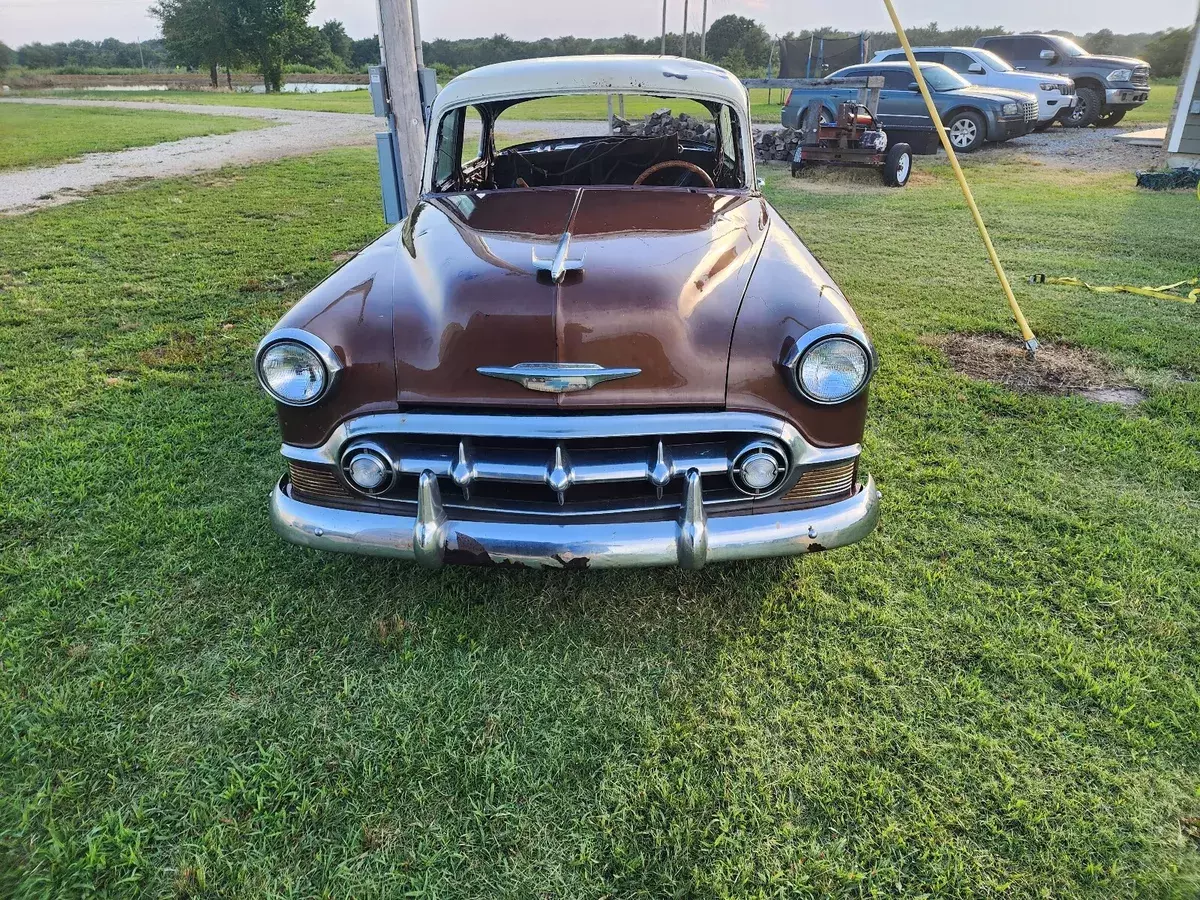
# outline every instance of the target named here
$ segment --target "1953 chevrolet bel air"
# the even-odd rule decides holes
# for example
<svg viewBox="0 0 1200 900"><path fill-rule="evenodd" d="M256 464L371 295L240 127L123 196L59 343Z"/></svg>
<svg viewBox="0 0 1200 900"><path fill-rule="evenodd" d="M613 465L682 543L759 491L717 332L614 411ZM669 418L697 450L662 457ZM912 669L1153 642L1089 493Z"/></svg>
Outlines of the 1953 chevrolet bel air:
<svg viewBox="0 0 1200 900"><path fill-rule="evenodd" d="M272 524L285 539L308 547L398 557L433 567L451 563L578 567L675 565L698 569L707 562L803 553L846 545L867 536L878 520L880 496L871 478L859 483L859 460L875 353L849 303L792 230L761 195L756 181L747 93L735 76L715 66L682 59L608 56L530 60L478 68L451 81L435 99L420 201L407 218L304 297L261 342L255 360L260 383L276 402L288 471L271 494ZM638 135L553 136L505 143L502 116L521 121L521 104L550 95L650 95L694 115L684 133L658 126Z"/></svg>

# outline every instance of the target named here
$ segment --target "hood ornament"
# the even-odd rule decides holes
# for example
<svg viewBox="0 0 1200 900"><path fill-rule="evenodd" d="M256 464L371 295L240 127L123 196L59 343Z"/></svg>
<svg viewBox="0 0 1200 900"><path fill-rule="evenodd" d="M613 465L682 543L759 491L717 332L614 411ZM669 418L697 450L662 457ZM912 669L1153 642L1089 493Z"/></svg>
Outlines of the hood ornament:
<svg viewBox="0 0 1200 900"><path fill-rule="evenodd" d="M571 393L590 389L603 382L636 376L642 372L640 368L607 368L591 363L569 363L528 362L509 367L478 367L476 371L482 375L515 382L530 390L554 393Z"/></svg>
<svg viewBox="0 0 1200 900"><path fill-rule="evenodd" d="M569 230L563 233L552 257L539 257L536 246L532 251L532 261L535 272L546 272L553 284L561 284L567 272L583 272L583 255L576 259L568 258L571 235Z"/></svg>

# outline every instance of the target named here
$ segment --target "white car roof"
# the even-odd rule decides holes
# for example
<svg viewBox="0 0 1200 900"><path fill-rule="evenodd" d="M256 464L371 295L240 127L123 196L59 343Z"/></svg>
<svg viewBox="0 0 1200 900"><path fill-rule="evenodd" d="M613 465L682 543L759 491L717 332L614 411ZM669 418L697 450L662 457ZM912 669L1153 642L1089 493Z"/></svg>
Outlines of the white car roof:
<svg viewBox="0 0 1200 900"><path fill-rule="evenodd" d="M924 45L912 47L914 53L924 51L953 51L962 52L974 56L984 51L989 55L995 55L986 48L946 45ZM1035 77L1043 81L1056 82L1067 82L1071 80L1067 77L1044 73L1029 72L1022 70L1015 70L1004 74ZM876 62L880 61L886 56L896 53L904 54L902 48L890 48L890 49L878 51L872 59Z"/></svg>
<svg viewBox="0 0 1200 900"><path fill-rule="evenodd" d="M673 57L618 55L595 55L518 60L479 67L456 77L438 92L433 109L435 122L447 110L471 103L526 97L567 94L644 94L714 100L727 104L744 116L748 111L748 97L745 87L733 74L717 66L695 60Z"/></svg>

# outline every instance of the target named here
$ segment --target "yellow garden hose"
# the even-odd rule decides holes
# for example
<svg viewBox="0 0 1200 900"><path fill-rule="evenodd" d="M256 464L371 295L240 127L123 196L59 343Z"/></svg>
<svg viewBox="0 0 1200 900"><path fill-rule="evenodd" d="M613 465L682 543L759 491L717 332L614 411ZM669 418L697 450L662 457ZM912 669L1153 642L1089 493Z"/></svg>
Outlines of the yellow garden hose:
<svg viewBox="0 0 1200 900"><path fill-rule="evenodd" d="M891 0L883 0L887 9L929 113L979 231L1014 316L1022 334L1027 352L1032 356L1038 348L1038 342L1019 306L980 213L923 75L915 58L909 41Z"/></svg>

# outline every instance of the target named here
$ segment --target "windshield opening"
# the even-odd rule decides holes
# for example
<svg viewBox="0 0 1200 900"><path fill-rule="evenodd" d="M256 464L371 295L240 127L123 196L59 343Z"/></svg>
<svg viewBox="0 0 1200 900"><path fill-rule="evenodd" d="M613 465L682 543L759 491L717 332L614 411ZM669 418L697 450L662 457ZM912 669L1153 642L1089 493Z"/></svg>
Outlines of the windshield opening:
<svg viewBox="0 0 1200 900"><path fill-rule="evenodd" d="M993 69L1000 72L1008 72L1015 71L1013 67L1006 61L989 50L984 50L978 49L974 51L977 56L989 65Z"/></svg>
<svg viewBox="0 0 1200 900"><path fill-rule="evenodd" d="M922 65L922 73L931 89L940 92L951 91L971 87L970 83L964 78L942 64Z"/></svg>
<svg viewBox="0 0 1200 900"><path fill-rule="evenodd" d="M744 155L736 110L720 102L644 95L612 96L611 118L608 94L580 94L498 101L447 111L433 133L437 141L431 189L442 192L532 188L551 186L634 185L693 188L746 188L743 172Z"/></svg>
<svg viewBox="0 0 1200 900"><path fill-rule="evenodd" d="M1076 57L1088 55L1086 51L1072 40L1062 37L1055 37L1051 39L1061 54L1070 57Z"/></svg>

